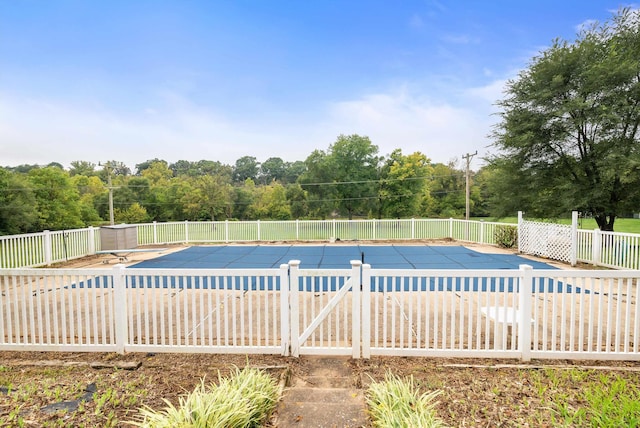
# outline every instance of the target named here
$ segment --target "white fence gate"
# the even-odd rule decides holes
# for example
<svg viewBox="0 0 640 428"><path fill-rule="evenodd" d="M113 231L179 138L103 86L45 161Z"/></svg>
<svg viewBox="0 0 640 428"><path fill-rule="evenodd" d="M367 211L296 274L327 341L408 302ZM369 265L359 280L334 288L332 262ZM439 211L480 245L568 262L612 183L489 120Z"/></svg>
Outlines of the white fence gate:
<svg viewBox="0 0 640 428"><path fill-rule="evenodd" d="M322 270L316 269L299 270L300 261L291 261L290 266L290 317L291 321L290 336L290 352L294 357L302 354L349 355L359 359L361 352L361 308L360 297L362 284L361 279L361 261L351 261L351 270Z"/></svg>

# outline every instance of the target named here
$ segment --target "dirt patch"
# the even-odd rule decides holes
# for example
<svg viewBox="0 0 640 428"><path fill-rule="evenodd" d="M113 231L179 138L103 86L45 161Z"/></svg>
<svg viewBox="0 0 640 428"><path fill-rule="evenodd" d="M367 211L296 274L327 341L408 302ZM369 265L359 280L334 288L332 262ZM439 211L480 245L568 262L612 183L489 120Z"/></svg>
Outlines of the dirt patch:
<svg viewBox="0 0 640 428"><path fill-rule="evenodd" d="M20 426L20 419L25 426L99 426L133 426L126 422L134 420L140 407L145 406L160 410L166 406L165 399L177 406L180 397L191 391L204 379L206 383L216 382L220 376L227 376L237 368L248 366L264 368L278 380L287 367L296 366L296 361L268 355L253 356L216 354L146 354L82 353L4 352L0 358L0 426ZM77 404L73 410L56 410L55 404L71 403ZM87 397L87 390L96 391Z"/></svg>
<svg viewBox="0 0 640 428"><path fill-rule="evenodd" d="M26 426L129 426L142 405L157 409L166 406L165 400L178 405L179 397L192 390L204 378L206 383L216 381L219 375L226 376L237 367L251 366L265 368L277 379L287 368L293 375L304 376L308 365L307 358L289 358L265 355L187 354L147 354L4 352L0 358L0 426L18 426L20 417ZM601 377L602 373L614 374L634 385L640 385L640 363L548 361L524 365L512 360L479 360L387 357L375 357L368 360L350 360L354 387L366 388L372 380L382 380L388 371L403 377L412 376L422 391L440 390L438 414L450 426L462 427L493 426L511 427L522 426L552 426L559 417L553 403L554 397L567 396L571 405L578 407L582 405L578 393L583 382ZM95 392L75 410L42 411L44 407L58 402L79 400L91 385L95 385ZM585 376L565 375L573 372L567 368L578 368ZM125 362L136 368L127 370Z"/></svg>

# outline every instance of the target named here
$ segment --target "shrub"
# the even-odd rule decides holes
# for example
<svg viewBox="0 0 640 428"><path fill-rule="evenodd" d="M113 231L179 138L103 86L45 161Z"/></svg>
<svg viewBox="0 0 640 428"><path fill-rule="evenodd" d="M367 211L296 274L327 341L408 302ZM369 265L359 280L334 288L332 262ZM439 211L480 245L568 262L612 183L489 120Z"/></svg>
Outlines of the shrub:
<svg viewBox="0 0 640 428"><path fill-rule="evenodd" d="M518 231L517 226L507 225L498 225L495 229L494 236L494 240L497 245L504 248L512 248L516 246L518 241Z"/></svg>

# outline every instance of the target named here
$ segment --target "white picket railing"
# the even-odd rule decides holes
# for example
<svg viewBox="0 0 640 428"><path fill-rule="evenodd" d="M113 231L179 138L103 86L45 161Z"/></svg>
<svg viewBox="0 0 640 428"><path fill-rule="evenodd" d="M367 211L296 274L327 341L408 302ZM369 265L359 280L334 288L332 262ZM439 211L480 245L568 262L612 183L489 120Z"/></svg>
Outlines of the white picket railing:
<svg viewBox="0 0 640 428"><path fill-rule="evenodd" d="M627 233L603 232L598 229L591 231L579 230L577 234L577 244L578 260L604 267L630 269L640 269L640 235Z"/></svg>
<svg viewBox="0 0 640 428"><path fill-rule="evenodd" d="M191 222L148 223L136 225L139 245L147 245L247 242L353 240L398 240L451 239L462 242L496 245L499 229L513 228L518 230L518 247L520 252L544 257L572 264L583 262L606 267L621 269L640 269L640 234L578 230L576 212L572 226L526 221L519 212L519 225L509 225L503 223L449 219L346 220L245 221ZM4 236L0 236L0 268L13 268L45 266L94 254L101 249L100 236L93 227L83 229Z"/></svg>
<svg viewBox="0 0 640 428"><path fill-rule="evenodd" d="M637 291L640 271L589 271L533 270L526 265L517 270L410 270L376 269L354 260L350 269L303 269L296 260L275 269L186 269L125 269L121 264L111 269L0 269L0 350L55 351L262 353L287 355L322 354L367 357L373 355L530 358L565 359L640 360L640 304Z"/></svg>
<svg viewBox="0 0 640 428"><path fill-rule="evenodd" d="M93 254L100 248L99 234L95 233L96 228L91 227L84 229L80 229L57 231L46 231L39 233L35 233L19 235L0 236L0 268L11 268L45 266L60 262L63 262Z"/></svg>
<svg viewBox="0 0 640 428"><path fill-rule="evenodd" d="M497 223L448 219L401 219L397 220L325 220L265 221L176 222L137 224L138 246L186 243L304 241L356 240L390 240L449 239L495 245L495 228L503 225ZM83 229L38 233L21 235L0 236L0 268L13 268L45 266L94 254L101 249L100 236L95 227Z"/></svg>

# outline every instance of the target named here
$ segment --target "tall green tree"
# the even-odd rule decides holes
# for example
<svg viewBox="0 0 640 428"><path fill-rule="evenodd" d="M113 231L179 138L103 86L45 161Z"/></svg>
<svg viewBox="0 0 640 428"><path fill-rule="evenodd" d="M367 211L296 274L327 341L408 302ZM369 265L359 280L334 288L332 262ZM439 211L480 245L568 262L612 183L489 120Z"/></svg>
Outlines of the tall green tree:
<svg viewBox="0 0 640 428"><path fill-rule="evenodd" d="M354 214L368 214L376 200L375 190L380 159L377 146L372 144L368 137L355 134L350 136L340 135L335 143L330 148L330 166L333 171L335 183L341 183L336 186L338 198L338 206L341 212L345 212L351 220Z"/></svg>
<svg viewBox="0 0 640 428"><path fill-rule="evenodd" d="M438 163L433 165L433 173L430 185L430 196L425 201L425 205L424 212L427 217L452 218L459 218L464 216L466 207L465 188L465 176L464 172L458 169L455 162L450 162L447 164Z"/></svg>
<svg viewBox="0 0 640 428"><path fill-rule="evenodd" d="M237 159L233 168L233 178L234 182L238 183L242 183L249 179L256 182L259 171L259 164L254 156L245 156Z"/></svg>
<svg viewBox="0 0 640 428"><path fill-rule="evenodd" d="M502 116L495 133L495 145L500 152L489 159L492 165L502 171L499 175L505 180L497 189L506 203L501 208L517 208L538 216L558 216L575 209L592 214L601 230L612 230L617 216L640 207L640 145L638 139L638 129L640 122L640 22L637 11L623 9L602 25L595 25L582 31L573 43L557 39L551 47L533 59L529 67L507 84L506 98L499 102Z"/></svg>
<svg viewBox="0 0 640 428"><path fill-rule="evenodd" d="M0 168L0 235L25 233L38 231L38 217L36 207L36 200L31 186L22 174L12 173L4 168Z"/></svg>
<svg viewBox="0 0 640 428"><path fill-rule="evenodd" d="M95 168L96 166L93 162L77 160L70 163L71 167L69 171L70 176L81 175L89 177L90 176L95 175Z"/></svg>
<svg viewBox="0 0 640 428"><path fill-rule="evenodd" d="M200 160L195 163L198 173L197 175L218 175L222 177L226 180L228 176L229 182L232 178L233 174L233 169L230 165L224 164L218 161Z"/></svg>
<svg viewBox="0 0 640 428"><path fill-rule="evenodd" d="M70 180L72 184L77 190L79 195L79 199L81 218L85 225L99 224L103 220L100 216L96 208L96 200L101 194L105 193L105 187L101 180L97 176L74 175L73 176L70 171Z"/></svg>
<svg viewBox="0 0 640 428"><path fill-rule="evenodd" d="M314 150L305 161L305 170L300 176L298 181L303 189L308 195L308 206L310 214L314 217L326 219L336 207L337 195L336 187L332 184L334 180L329 157L323 150Z"/></svg>
<svg viewBox="0 0 640 428"><path fill-rule="evenodd" d="M33 189L36 202L36 209L38 213L38 225L40 230L54 230L78 228L84 226L81 216L78 190L71 182L68 172L56 167L47 167L30 170L27 176Z"/></svg>
<svg viewBox="0 0 640 428"><path fill-rule="evenodd" d="M304 161L296 161L292 162L286 162L285 167L284 175L282 179L283 183L290 184L296 183L298 179L306 170L306 166Z"/></svg>
<svg viewBox="0 0 640 428"><path fill-rule="evenodd" d="M285 188L279 182L272 182L271 184L257 188L254 200L250 207L251 217L258 219L283 220L289 220L291 217L291 210L287 200Z"/></svg>
<svg viewBox="0 0 640 428"><path fill-rule="evenodd" d="M203 160L195 162L184 160L180 160L169 165L169 167L173 172L175 177L184 175L193 177L207 175L228 175L230 179L233 173L231 166L223 164L217 161Z"/></svg>
<svg viewBox="0 0 640 428"><path fill-rule="evenodd" d="M148 213L147 213L145 208L139 204L140 203L135 202L126 209L116 208L114 212L115 223L125 223L129 224L144 223L148 221L149 219Z"/></svg>
<svg viewBox="0 0 640 428"><path fill-rule="evenodd" d="M99 163L99 165L102 169L98 174L103 181L107 182L109 173L112 177L121 176L125 177L131 175L131 170L124 163L120 161L111 160L103 163Z"/></svg>
<svg viewBox="0 0 640 428"><path fill-rule="evenodd" d="M166 167L168 167L168 163L164 160L158 159L159 158L155 158L135 165L136 171L136 175L142 175L142 173L146 170L150 168L155 164L159 163L163 164Z"/></svg>
<svg viewBox="0 0 640 428"><path fill-rule="evenodd" d="M281 158L277 157L271 157L260 164L260 168L259 177L262 184L269 184L274 181L279 181L280 183L283 179L286 171L286 164Z"/></svg>
<svg viewBox="0 0 640 428"><path fill-rule="evenodd" d="M31 170L40 168L40 166L36 164L28 165L30 164L24 164L14 167L7 167L6 169L12 172L19 173L27 173Z"/></svg>
<svg viewBox="0 0 640 428"><path fill-rule="evenodd" d="M298 184L291 184L286 186L285 195L290 207L291 212L291 216L296 219L299 219L307 216L309 212L308 205L308 195L306 191Z"/></svg>
<svg viewBox="0 0 640 428"><path fill-rule="evenodd" d="M232 217L239 220L250 220L254 219L251 207L254 203L256 196L256 186L253 180L247 178L242 186L235 186L233 189L233 206Z"/></svg>
<svg viewBox="0 0 640 428"><path fill-rule="evenodd" d="M176 176L186 175L193 176L198 175L196 168L195 163L190 161L184 160L178 160L178 161L169 165L169 168L173 171L173 175Z"/></svg>
<svg viewBox="0 0 640 428"><path fill-rule="evenodd" d="M230 181L230 177L219 174L217 175L208 175L191 178L189 179L193 191L183 196L182 200L187 220L217 220L228 217L232 200L233 190Z"/></svg>
<svg viewBox="0 0 640 428"><path fill-rule="evenodd" d="M173 172L165 161L154 161L139 173L145 178L149 180L151 186L162 186L167 184L169 180L173 177Z"/></svg>
<svg viewBox="0 0 640 428"><path fill-rule="evenodd" d="M470 215L473 217L486 217L491 215L490 202L492 197L490 183L494 178L494 170L487 166L482 166L477 172L472 174L471 188L470 190L471 208Z"/></svg>
<svg viewBox="0 0 640 428"><path fill-rule="evenodd" d="M330 146L327 152L316 150L306 160L307 171L301 176L299 182L313 197L309 198L310 209L319 210L325 216L327 208L333 206L342 214L346 214L350 220L355 214L367 215L372 211L376 203L376 187L379 161L378 147L372 144L368 137L355 134L346 136L341 134L334 144ZM321 203L316 203L314 199Z"/></svg>
<svg viewBox="0 0 640 428"><path fill-rule="evenodd" d="M399 148L391 153L382 166L378 192L379 204L378 218L406 218L420 215L422 202L428 197L428 180L432 173L429 159L423 154L419 152L404 156Z"/></svg>

